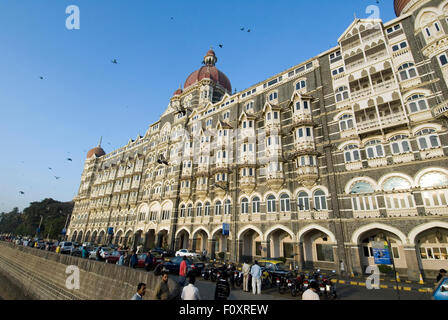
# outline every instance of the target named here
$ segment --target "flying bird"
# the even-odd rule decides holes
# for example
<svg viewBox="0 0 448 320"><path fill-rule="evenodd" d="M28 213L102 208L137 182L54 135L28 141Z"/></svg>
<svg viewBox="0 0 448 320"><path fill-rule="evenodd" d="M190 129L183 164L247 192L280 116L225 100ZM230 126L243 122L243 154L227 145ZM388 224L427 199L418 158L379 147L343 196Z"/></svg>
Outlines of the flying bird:
<svg viewBox="0 0 448 320"><path fill-rule="evenodd" d="M59 180L61 177L54 176L56 180Z"/></svg>
<svg viewBox="0 0 448 320"><path fill-rule="evenodd" d="M72 161L72 159L71 158L67 158L68 161Z"/></svg>
<svg viewBox="0 0 448 320"><path fill-rule="evenodd" d="M243 31L244 31L244 27L241 27L240 30Z"/></svg>
<svg viewBox="0 0 448 320"><path fill-rule="evenodd" d="M217 45L221 48L223 48L223 45L221 44Z"/></svg>
<svg viewBox="0 0 448 320"><path fill-rule="evenodd" d="M47 168L50 170L52 170L52 168L50 167Z"/></svg>
<svg viewBox="0 0 448 320"><path fill-rule="evenodd" d="M251 32L251 29L248 29L247 32Z"/></svg>
<svg viewBox="0 0 448 320"><path fill-rule="evenodd" d="M116 59L114 59L111 61L113 64L117 64L118 63Z"/></svg>
<svg viewBox="0 0 448 320"><path fill-rule="evenodd" d="M23 195L25 193L23 191L19 191L19 193Z"/></svg>
<svg viewBox="0 0 448 320"><path fill-rule="evenodd" d="M44 79L41 75L40 78L42 81Z"/></svg>

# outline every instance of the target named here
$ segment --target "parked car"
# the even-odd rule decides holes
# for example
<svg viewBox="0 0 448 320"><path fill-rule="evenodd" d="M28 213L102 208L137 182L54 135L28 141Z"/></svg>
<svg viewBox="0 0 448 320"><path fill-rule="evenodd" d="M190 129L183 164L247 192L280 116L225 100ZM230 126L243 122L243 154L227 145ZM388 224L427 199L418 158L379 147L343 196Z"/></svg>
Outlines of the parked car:
<svg viewBox="0 0 448 320"><path fill-rule="evenodd" d="M96 260L96 253L99 247L91 247L90 249L88 258L91 259Z"/></svg>
<svg viewBox="0 0 448 320"><path fill-rule="evenodd" d="M435 300L448 300L448 277L444 277L438 282L432 294L432 299Z"/></svg>
<svg viewBox="0 0 448 320"><path fill-rule="evenodd" d="M191 250L184 249L180 249L182 250L179 250L175 253L176 257L181 257L185 256L190 257L194 257L199 258L200 256L201 255Z"/></svg>
<svg viewBox="0 0 448 320"><path fill-rule="evenodd" d="M173 257L175 254L175 252L171 250L167 249L157 248L155 248L151 250L151 254L158 253L161 255L163 254L164 257Z"/></svg>
<svg viewBox="0 0 448 320"><path fill-rule="evenodd" d="M72 251L74 247L72 242L62 241L64 242L61 242L59 246L60 246L60 253L63 254L70 254Z"/></svg>
<svg viewBox="0 0 448 320"><path fill-rule="evenodd" d="M102 247L100 251L100 255L103 259L107 259L107 258L113 251L113 249L111 248L106 247Z"/></svg>
<svg viewBox="0 0 448 320"><path fill-rule="evenodd" d="M179 256L171 259L162 263L155 268L154 272L157 276L164 268L169 271L167 272L178 274L180 269L180 264L184 257ZM186 259L187 267L187 274L190 275L190 274L198 276L202 275L202 271L206 265L202 261L197 258L192 258L190 257Z"/></svg>
<svg viewBox="0 0 448 320"><path fill-rule="evenodd" d="M122 250L118 251L117 249L116 251L112 251L107 257L106 259L106 263L116 264L118 261L121 255L122 255L126 252Z"/></svg>

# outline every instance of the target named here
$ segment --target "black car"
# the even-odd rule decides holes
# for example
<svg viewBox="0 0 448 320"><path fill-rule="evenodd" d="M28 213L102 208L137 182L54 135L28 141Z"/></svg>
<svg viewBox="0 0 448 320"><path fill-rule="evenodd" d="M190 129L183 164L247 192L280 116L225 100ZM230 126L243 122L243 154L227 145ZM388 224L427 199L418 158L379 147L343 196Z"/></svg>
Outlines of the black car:
<svg viewBox="0 0 448 320"><path fill-rule="evenodd" d="M164 269L168 270L169 273L179 274L180 266L181 263L183 259L183 257L175 257L159 265L154 272L159 273ZM187 267L187 274L190 275L200 276L204 267L205 266L203 262L198 259L194 258L188 258L186 259Z"/></svg>
<svg viewBox="0 0 448 320"><path fill-rule="evenodd" d="M161 254L159 255L163 255L165 257L174 257L175 253L174 251L167 249L157 248L153 248L155 249L151 249L151 253L155 252Z"/></svg>

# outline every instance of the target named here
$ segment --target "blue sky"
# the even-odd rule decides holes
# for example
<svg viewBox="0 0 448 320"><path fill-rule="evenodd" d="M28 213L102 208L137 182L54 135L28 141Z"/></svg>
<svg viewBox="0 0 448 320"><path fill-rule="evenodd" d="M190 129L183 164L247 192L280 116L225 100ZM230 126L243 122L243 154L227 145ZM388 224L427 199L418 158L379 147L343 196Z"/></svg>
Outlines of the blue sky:
<svg viewBox="0 0 448 320"><path fill-rule="evenodd" d="M0 5L0 139L2 154L0 158L0 211L8 211L16 206L22 209L31 202L50 197L62 201L69 201L76 195L87 151L98 143L99 137L103 136L103 148L109 152L127 143L129 139L145 133L149 125L156 121L166 108L173 93L192 71L200 67L204 54L212 45L218 57L217 67L229 77L233 87L240 91L292 66L300 63L336 45L337 39L353 21L355 11L358 18L367 18L366 8L373 4L379 6L381 19L386 22L394 18L393 1L360 0L270 1L263 0L237 1L210 1L90 0L1 0ZM81 19L80 30L66 30L66 7L73 4L79 6ZM251 28L250 33L240 31L240 27ZM118 64L110 63L116 57Z"/></svg>

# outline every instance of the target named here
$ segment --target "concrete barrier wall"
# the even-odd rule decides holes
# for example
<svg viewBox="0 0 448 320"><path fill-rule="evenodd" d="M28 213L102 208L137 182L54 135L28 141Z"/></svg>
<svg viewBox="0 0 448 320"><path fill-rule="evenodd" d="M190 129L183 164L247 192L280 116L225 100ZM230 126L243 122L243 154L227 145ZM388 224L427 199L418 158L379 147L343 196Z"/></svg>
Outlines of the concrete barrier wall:
<svg viewBox="0 0 448 320"><path fill-rule="evenodd" d="M32 299L45 300L128 300L135 294L138 283L142 282L147 284L145 299L152 299L156 285L161 280L152 273L121 266L79 258L12 244L7 242L0 242L0 273L9 278L22 291L22 295ZM66 272L67 267L72 265L78 267L80 272L80 289L71 290L66 287L66 281L69 276ZM172 298L177 298L180 288L175 281L169 279L168 285L172 294Z"/></svg>

